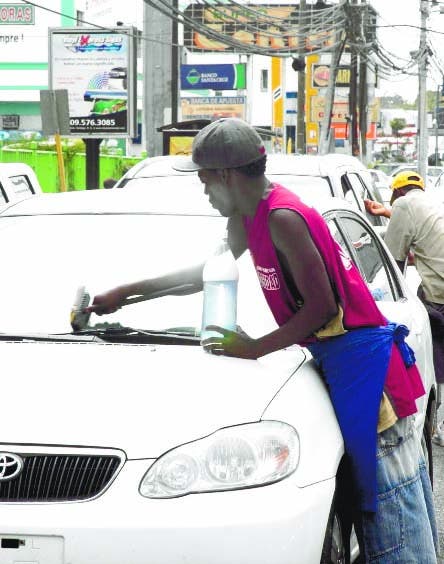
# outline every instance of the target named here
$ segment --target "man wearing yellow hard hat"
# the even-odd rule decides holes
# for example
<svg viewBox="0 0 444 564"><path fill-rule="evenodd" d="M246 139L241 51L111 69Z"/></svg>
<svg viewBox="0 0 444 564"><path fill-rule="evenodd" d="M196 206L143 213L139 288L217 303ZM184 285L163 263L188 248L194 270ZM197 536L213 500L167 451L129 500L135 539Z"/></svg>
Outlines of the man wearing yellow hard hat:
<svg viewBox="0 0 444 564"><path fill-rule="evenodd" d="M433 356L436 378L442 393L444 386L444 208L428 197L423 178L415 171L402 171L394 177L391 185L392 195L390 202L392 209L390 210L381 204L369 201L365 202L367 211L375 215L391 217L384 240L402 271L410 250L413 254L413 262L421 279L418 295L428 311L432 331L433 347ZM444 446L444 422L441 422L433 439L436 445Z"/></svg>

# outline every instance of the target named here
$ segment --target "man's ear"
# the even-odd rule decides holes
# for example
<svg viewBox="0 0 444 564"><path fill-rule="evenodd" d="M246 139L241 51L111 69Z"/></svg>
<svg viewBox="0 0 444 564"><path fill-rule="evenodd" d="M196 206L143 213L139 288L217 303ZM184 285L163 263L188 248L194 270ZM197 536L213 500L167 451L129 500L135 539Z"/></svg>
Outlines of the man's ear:
<svg viewBox="0 0 444 564"><path fill-rule="evenodd" d="M230 174L230 169L219 169L218 172L222 181L226 183L228 182Z"/></svg>

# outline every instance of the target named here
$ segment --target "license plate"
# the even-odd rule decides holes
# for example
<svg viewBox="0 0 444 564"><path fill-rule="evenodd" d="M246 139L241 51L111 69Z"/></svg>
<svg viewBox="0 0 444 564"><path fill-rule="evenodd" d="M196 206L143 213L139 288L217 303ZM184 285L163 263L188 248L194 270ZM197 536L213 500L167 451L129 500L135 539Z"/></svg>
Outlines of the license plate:
<svg viewBox="0 0 444 564"><path fill-rule="evenodd" d="M20 535L2 535L0 532L0 564L63 564L64 560L64 541L63 537L54 536Z"/></svg>

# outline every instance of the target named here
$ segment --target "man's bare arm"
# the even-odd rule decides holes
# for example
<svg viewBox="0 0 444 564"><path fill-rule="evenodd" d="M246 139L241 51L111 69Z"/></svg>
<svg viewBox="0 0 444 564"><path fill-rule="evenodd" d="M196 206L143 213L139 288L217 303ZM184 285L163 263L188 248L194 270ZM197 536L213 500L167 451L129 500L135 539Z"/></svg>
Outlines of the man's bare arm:
<svg viewBox="0 0 444 564"><path fill-rule="evenodd" d="M163 276L151 279L143 280L119 286L101 294L95 296L92 305L85 310L99 315L113 313L125 304L126 299L136 296L140 296L148 300L157 296L159 292L164 292L171 295L182 295L194 293L202 290L202 279L203 263L186 269L167 274Z"/></svg>
<svg viewBox="0 0 444 564"><path fill-rule="evenodd" d="M230 331L214 326L209 327L223 334L221 338L213 337L203 343L205 348L218 354L254 359L302 341L328 323L338 312L338 307L323 260L312 239L304 220L295 212L283 209L274 211L270 218L270 228L273 241L303 299L303 306L283 325L276 330L257 339L253 339L244 333Z"/></svg>
<svg viewBox="0 0 444 564"><path fill-rule="evenodd" d="M137 281L119 286L94 297L93 304L86 310L100 315L114 312L124 305L126 299L136 296L140 296L148 300L157 296L160 291L172 295L184 295L201 291L203 287L202 276L204 262L179 271L172 272L156 278ZM244 229L240 215L228 220L228 239L230 248L237 259L246 249L246 238Z"/></svg>

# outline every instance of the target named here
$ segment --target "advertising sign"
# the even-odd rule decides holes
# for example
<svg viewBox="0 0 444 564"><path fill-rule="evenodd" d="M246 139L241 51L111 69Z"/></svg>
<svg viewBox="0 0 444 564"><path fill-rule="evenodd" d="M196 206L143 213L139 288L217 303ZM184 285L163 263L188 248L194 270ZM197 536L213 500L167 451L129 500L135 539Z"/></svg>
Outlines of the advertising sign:
<svg viewBox="0 0 444 564"><path fill-rule="evenodd" d="M229 90L246 89L246 64L242 63L236 64L185 65L181 65L180 73L181 79L181 89L200 89Z"/></svg>
<svg viewBox="0 0 444 564"><path fill-rule="evenodd" d="M0 25L34 25L34 6L30 5L16 4L10 3L6 4L1 2L0 7Z"/></svg>
<svg viewBox="0 0 444 564"><path fill-rule="evenodd" d="M325 87L328 85L330 73L330 65L313 65L312 77L313 83L313 87L317 88L320 87ZM350 79L351 71L349 66L339 66L337 72L335 86L338 87L348 87L350 83Z"/></svg>
<svg viewBox="0 0 444 564"><path fill-rule="evenodd" d="M120 28L106 31L83 28L53 28L49 30L49 40L50 90L68 89L70 128L70 135L84 137L134 137L136 129L136 81L135 32L134 28Z"/></svg>
<svg viewBox="0 0 444 564"><path fill-rule="evenodd" d="M293 4L277 4L273 5L253 4L233 4L215 3L210 5L206 3L193 3L186 7L184 14L185 18L195 22L196 27L184 26L184 46L191 51L239 51L239 46L229 45L216 38L205 35L198 26L205 26L220 34L240 43L278 50L287 50L293 52L300 47L298 37L298 6ZM308 52L322 48L331 47L334 43L335 29L323 29L322 14L317 16L319 31L308 33L305 39L304 50Z"/></svg>
<svg viewBox="0 0 444 564"><path fill-rule="evenodd" d="M224 97L218 96L216 97L200 97L182 98L181 102L182 120L207 119L213 120L225 117L233 117L245 119L246 96L232 97Z"/></svg>

